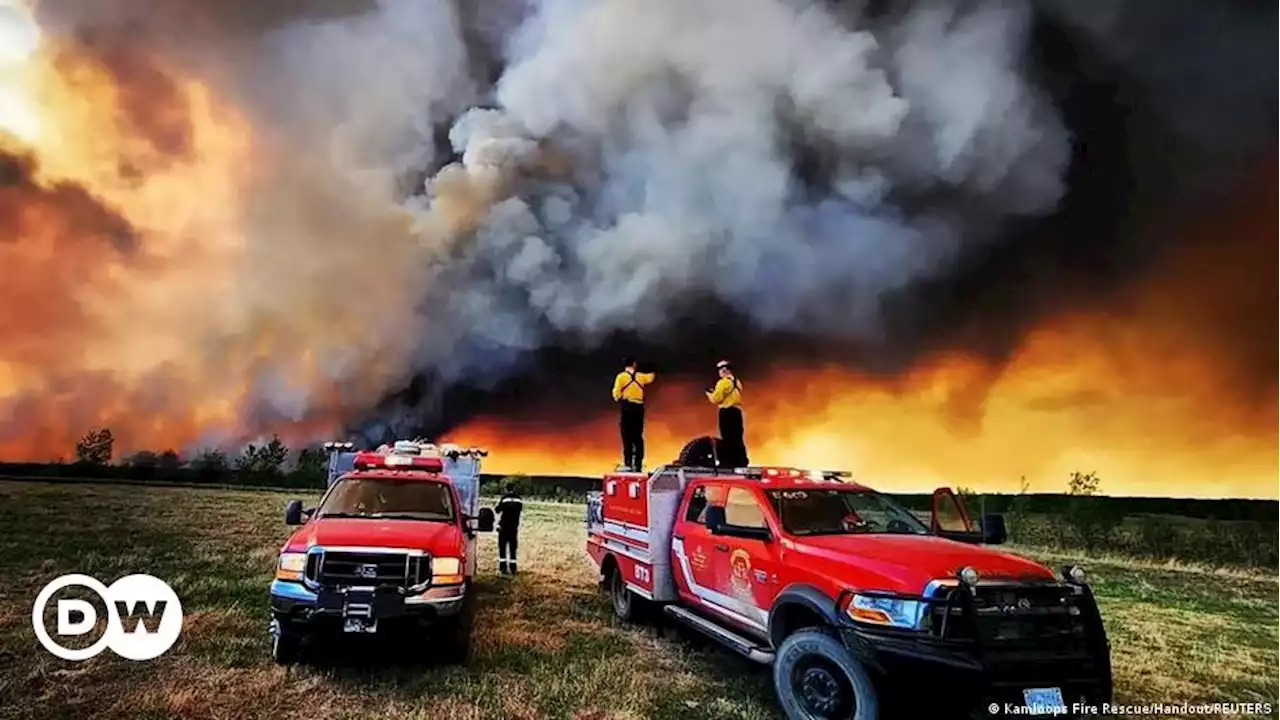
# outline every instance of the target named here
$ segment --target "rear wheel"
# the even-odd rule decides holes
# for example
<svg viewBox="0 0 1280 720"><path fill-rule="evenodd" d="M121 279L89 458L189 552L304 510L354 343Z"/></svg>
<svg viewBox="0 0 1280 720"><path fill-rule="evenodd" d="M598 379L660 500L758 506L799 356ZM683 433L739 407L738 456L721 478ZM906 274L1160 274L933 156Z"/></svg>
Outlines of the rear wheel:
<svg viewBox="0 0 1280 720"><path fill-rule="evenodd" d="M788 720L872 720L878 716L878 701L874 687L865 669L846 650L840 641L829 630L805 629L788 636L780 645L773 667L775 691Z"/></svg>
<svg viewBox="0 0 1280 720"><path fill-rule="evenodd" d="M625 622L639 622L643 617L647 602L628 588L620 569L615 568L612 574L610 583L611 597L615 614L619 619Z"/></svg>

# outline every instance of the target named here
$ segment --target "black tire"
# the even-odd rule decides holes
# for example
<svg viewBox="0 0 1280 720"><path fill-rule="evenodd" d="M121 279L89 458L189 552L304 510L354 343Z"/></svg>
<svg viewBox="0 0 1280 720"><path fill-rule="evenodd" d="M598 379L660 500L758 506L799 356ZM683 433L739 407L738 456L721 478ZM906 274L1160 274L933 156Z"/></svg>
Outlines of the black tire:
<svg viewBox="0 0 1280 720"><path fill-rule="evenodd" d="M863 667L831 632L818 629L805 629L788 636L780 645L773 666L774 687L780 706L788 720L875 720L879 713L877 693L870 677Z"/></svg>
<svg viewBox="0 0 1280 720"><path fill-rule="evenodd" d="M475 602L472 588L468 586L462 607L458 615L444 621L439 628L440 658L447 664L466 664L472 659L472 640L475 618Z"/></svg>
<svg viewBox="0 0 1280 720"><path fill-rule="evenodd" d="M279 665L290 665L298 662L301 656L301 637L296 633L289 631L286 626L274 617L271 626L271 636L272 642L271 653L273 662Z"/></svg>
<svg viewBox="0 0 1280 720"><path fill-rule="evenodd" d="M646 617L647 601L629 589L619 568L615 567L611 574L610 585L610 594L615 614L622 622L635 623L641 622Z"/></svg>

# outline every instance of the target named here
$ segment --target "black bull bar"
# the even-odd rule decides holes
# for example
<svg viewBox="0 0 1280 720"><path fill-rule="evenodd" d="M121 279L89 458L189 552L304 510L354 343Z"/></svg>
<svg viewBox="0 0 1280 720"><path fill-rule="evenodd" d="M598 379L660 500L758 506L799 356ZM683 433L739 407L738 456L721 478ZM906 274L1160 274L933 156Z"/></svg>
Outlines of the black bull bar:
<svg viewBox="0 0 1280 720"><path fill-rule="evenodd" d="M912 695L912 710L922 712L921 694L943 704L949 714L960 709L957 705L985 705L991 702L1022 702L1022 689L1060 687L1069 711L1074 703L1095 704L1112 701L1113 687L1109 645L1096 601L1089 585L1070 582L996 583L971 586L960 582L940 586L933 595L908 596L884 592L844 590L835 600L840 634L847 650L876 676L892 694L900 681ZM884 628L853 620L845 612L854 595L919 602L925 627L917 629ZM1001 596L1014 602L1001 603Z"/></svg>

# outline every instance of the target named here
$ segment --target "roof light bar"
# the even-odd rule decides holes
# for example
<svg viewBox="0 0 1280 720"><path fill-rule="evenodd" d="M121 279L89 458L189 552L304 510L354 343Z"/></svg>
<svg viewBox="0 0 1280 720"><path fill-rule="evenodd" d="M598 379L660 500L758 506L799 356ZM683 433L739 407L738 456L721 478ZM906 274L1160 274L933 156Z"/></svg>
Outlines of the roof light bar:
<svg viewBox="0 0 1280 720"><path fill-rule="evenodd" d="M411 455L370 452L362 452L357 454L353 464L354 468L358 470L387 469L421 471L438 473L443 471L443 461L438 457L426 457Z"/></svg>
<svg viewBox="0 0 1280 720"><path fill-rule="evenodd" d="M735 468L735 473L754 479L760 479L766 481L773 479L803 479L815 482L843 482L845 478L851 477L851 473L847 471L823 470L805 470L796 468L752 466L744 468Z"/></svg>
<svg viewBox="0 0 1280 720"><path fill-rule="evenodd" d="M354 443L348 442L325 442L322 447L325 451L329 452L348 451L352 451L355 447Z"/></svg>

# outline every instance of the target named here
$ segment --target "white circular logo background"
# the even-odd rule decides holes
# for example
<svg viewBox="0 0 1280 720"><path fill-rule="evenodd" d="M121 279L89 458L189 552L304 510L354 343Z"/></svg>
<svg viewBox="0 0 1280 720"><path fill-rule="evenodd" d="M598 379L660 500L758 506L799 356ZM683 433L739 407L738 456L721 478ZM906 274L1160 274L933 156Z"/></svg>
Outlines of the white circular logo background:
<svg viewBox="0 0 1280 720"><path fill-rule="evenodd" d="M156 577L144 574L124 576L108 587L92 577L80 574L70 574L57 578L45 586L37 596L32 613L33 629L41 645L52 654L64 660L79 661L94 657L108 647L120 657L137 661L149 660L160 656L172 647L181 633L183 614L179 598L168 584ZM88 647L77 649L64 648L50 636L44 624L44 611L55 592L72 585L90 589L103 600L108 614L107 629L101 638ZM115 603L121 602L128 611L140 605L153 612L157 611L157 602L165 602L164 610L155 632L148 632L143 622L137 619L131 632L127 633Z"/></svg>

